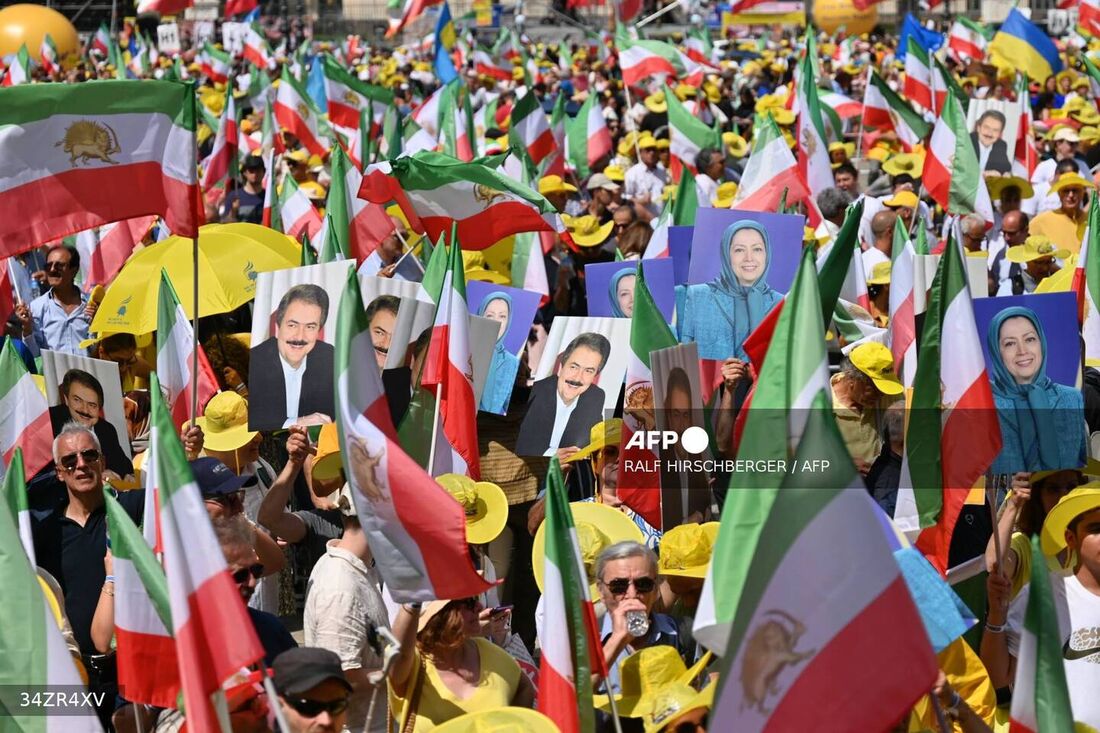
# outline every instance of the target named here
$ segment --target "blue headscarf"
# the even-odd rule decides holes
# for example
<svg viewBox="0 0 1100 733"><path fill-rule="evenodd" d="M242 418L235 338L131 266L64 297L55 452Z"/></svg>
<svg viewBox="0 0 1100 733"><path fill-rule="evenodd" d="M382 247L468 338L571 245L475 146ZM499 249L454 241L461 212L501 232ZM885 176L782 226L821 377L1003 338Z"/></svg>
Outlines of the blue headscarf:
<svg viewBox="0 0 1100 733"><path fill-rule="evenodd" d="M609 282L609 292L612 316L623 318L627 317L625 313L620 306L617 293L618 286L620 282L625 276L637 276L637 267L625 268L613 274Z"/></svg>
<svg viewBox="0 0 1100 733"><path fill-rule="evenodd" d="M732 325L734 329L734 343L739 345L756 327L771 309L780 296L766 282L771 262L771 249L768 235L763 225L751 220L744 220L733 224L726 229L722 237L720 248L721 273L719 278L708 283L713 292L721 293L733 299ZM756 281L748 286L742 285L733 271L730 252L731 243L736 234L744 229L750 229L760 234L764 244L766 255L764 270Z"/></svg>
<svg viewBox="0 0 1100 733"><path fill-rule="evenodd" d="M503 342L510 327L513 310L513 304L510 295L502 291L496 291L488 293L481 303L476 314L483 316L489 304L494 300L502 300L506 302L508 306L508 322L505 327L504 332L499 335L496 341L496 348L503 349Z"/></svg>
<svg viewBox="0 0 1100 733"><path fill-rule="evenodd" d="M987 342L993 367L992 390L998 401L998 415L1001 420L1014 426L1021 439L1021 446L1026 454L1030 447L1037 445L1040 465L1050 467L1059 466L1059 436L1054 417L1056 384L1045 374L1047 344L1042 326L1036 313L1028 307L1014 306L1001 311L994 316L988 328ZM1019 385L1003 363L999 340L1001 329L1005 321L1016 317L1024 317L1032 323L1040 340L1042 357L1040 365L1031 383Z"/></svg>

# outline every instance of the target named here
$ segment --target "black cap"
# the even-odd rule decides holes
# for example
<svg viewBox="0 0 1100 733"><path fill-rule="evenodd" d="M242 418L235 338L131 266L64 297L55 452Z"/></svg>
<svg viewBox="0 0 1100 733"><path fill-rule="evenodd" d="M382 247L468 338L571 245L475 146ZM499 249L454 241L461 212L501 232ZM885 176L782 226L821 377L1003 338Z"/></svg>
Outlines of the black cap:
<svg viewBox="0 0 1100 733"><path fill-rule="evenodd" d="M330 650L316 647L295 647L282 652L272 661L273 683L279 694L300 695L329 679L339 681L350 693L353 689L346 679L338 656Z"/></svg>
<svg viewBox="0 0 1100 733"><path fill-rule="evenodd" d="M255 485L257 480L255 475L238 476L222 462L214 458L208 457L202 457L189 462L196 482L203 496L207 497L231 494L245 487Z"/></svg>
<svg viewBox="0 0 1100 733"><path fill-rule="evenodd" d="M244 160L241 166L241 170L265 170L265 164L263 159L259 156L250 154Z"/></svg>

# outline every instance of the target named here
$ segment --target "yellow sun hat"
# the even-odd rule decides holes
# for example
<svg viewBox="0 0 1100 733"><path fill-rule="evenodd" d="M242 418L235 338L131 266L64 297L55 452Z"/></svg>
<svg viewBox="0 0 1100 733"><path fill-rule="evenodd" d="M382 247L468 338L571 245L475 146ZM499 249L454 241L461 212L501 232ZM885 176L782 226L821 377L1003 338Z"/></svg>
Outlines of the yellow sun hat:
<svg viewBox="0 0 1100 733"><path fill-rule="evenodd" d="M619 155L632 158L635 150L634 147L637 136L636 132L632 130L622 136L618 145L617 150Z"/></svg>
<svg viewBox="0 0 1100 733"><path fill-rule="evenodd" d="M644 544L644 536L636 524L620 510L606 505L593 502L573 502L569 505L577 535L579 547L589 583L590 598L594 601L600 598L595 569L596 560L603 550L616 543L629 540ZM532 568L539 591L544 591L545 521L536 532L532 548Z"/></svg>
<svg viewBox="0 0 1100 733"><path fill-rule="evenodd" d="M619 418L611 418L594 424L590 431L590 442L585 447L568 457L564 462L572 462L588 458L608 445L618 446L621 440L623 421Z"/></svg>
<svg viewBox="0 0 1100 733"><path fill-rule="evenodd" d="M681 524L667 531L662 537L659 556L658 569L660 575L704 579L710 561L719 526L718 522L710 522L705 524Z"/></svg>
<svg viewBox="0 0 1100 733"><path fill-rule="evenodd" d="M1050 192L1055 194L1065 189L1074 187L1090 189L1094 188L1094 184L1076 172L1068 172L1060 175L1050 187Z"/></svg>
<svg viewBox="0 0 1100 733"><path fill-rule="evenodd" d="M1030 198L1034 195L1034 191L1029 181L1021 177L1015 176L991 176L985 179L990 197L995 200L999 198L1005 189L1014 186L1020 190L1020 195L1022 199L1026 199Z"/></svg>
<svg viewBox="0 0 1100 733"><path fill-rule="evenodd" d="M608 165L602 172L612 181L618 183L623 183L625 180L625 173L621 167L617 165Z"/></svg>
<svg viewBox="0 0 1100 733"><path fill-rule="evenodd" d="M656 146L658 150L666 150L670 149L670 140L667 138L658 138Z"/></svg>
<svg viewBox="0 0 1100 733"><path fill-rule="evenodd" d="M795 121L795 117L794 113L787 109L783 108L779 108L770 110L770 114L777 124L784 127L792 125Z"/></svg>
<svg viewBox="0 0 1100 733"><path fill-rule="evenodd" d="M639 650L627 657L620 665L620 693L615 695L616 706L619 716L640 718L647 710L657 692L671 683L689 684L712 658L711 652L705 653L697 663L688 669L676 648L668 645L656 645ZM606 694L593 695L593 706L605 711L610 711L610 702Z"/></svg>
<svg viewBox="0 0 1100 733"><path fill-rule="evenodd" d="M638 137L637 146L640 149L657 148L658 146L656 138L650 132L644 132Z"/></svg>
<svg viewBox="0 0 1100 733"><path fill-rule="evenodd" d="M1065 534L1073 520L1085 513L1100 508L1100 482L1092 482L1076 488L1061 497L1056 505L1048 514L1042 526L1040 543L1044 555L1053 557L1066 548Z"/></svg>
<svg viewBox="0 0 1100 733"><path fill-rule="evenodd" d="M204 432L204 448L220 452L233 451L246 445L252 441L258 432L248 430L248 404L246 399L234 391L223 391L214 395L206 405L204 415L195 419L195 423Z"/></svg>
<svg viewBox="0 0 1100 733"><path fill-rule="evenodd" d="M722 135L722 142L726 147L730 155L736 158L743 158L747 153L749 149L748 143L744 137L734 132L724 132Z"/></svg>
<svg viewBox="0 0 1100 733"><path fill-rule="evenodd" d="M855 144L848 142L841 142L837 141L829 144L827 149L830 154L839 151L845 151L846 157L850 158L855 155Z"/></svg>
<svg viewBox="0 0 1100 733"><path fill-rule="evenodd" d="M1041 235L1033 235L1026 238L1023 244L1009 247L1006 252L1006 258L1011 262L1023 264L1028 262L1047 257L1052 257L1056 259L1066 259L1070 253L1068 249L1059 249L1048 237Z"/></svg>
<svg viewBox="0 0 1100 733"><path fill-rule="evenodd" d="M560 733L557 725L544 714L532 709L508 706L468 713L450 719L434 728L437 733Z"/></svg>
<svg viewBox="0 0 1100 733"><path fill-rule="evenodd" d="M724 182L718 186L715 196L712 199L712 203L715 208L723 208L727 209L731 207L736 195L739 186L733 182Z"/></svg>
<svg viewBox="0 0 1100 733"><path fill-rule="evenodd" d="M651 697L638 706L645 710L641 717L644 725L644 733L658 733L670 723L686 713L703 708L710 709L713 705L716 687L716 682L709 683L699 692L689 685L676 682L654 692Z"/></svg>
<svg viewBox="0 0 1100 733"><path fill-rule="evenodd" d="M917 178L921 176L924 164L924 156L911 153L902 153L893 156L883 164L882 169L888 176L896 176L905 173Z"/></svg>
<svg viewBox="0 0 1100 733"><path fill-rule="evenodd" d="M600 225L598 218L592 215L585 215L572 218L571 232L573 241L579 246L592 247L600 245L609 238L614 227L614 222L610 221L603 225Z"/></svg>
<svg viewBox="0 0 1100 733"><path fill-rule="evenodd" d="M497 538L504 529L508 515L508 500L502 489L496 484L482 481L478 482L464 475L451 473L438 476L435 480L462 505L466 519L466 539L469 544L486 544Z"/></svg>
<svg viewBox="0 0 1100 733"><path fill-rule="evenodd" d="M321 425L316 444L316 453L313 458L310 470L311 480L315 482L326 482L334 480L340 476L343 470L337 426L333 423Z"/></svg>
<svg viewBox="0 0 1100 733"><path fill-rule="evenodd" d="M648 111L658 114L666 113L668 109L667 101L663 90L660 90L646 97L644 101L644 105Z"/></svg>

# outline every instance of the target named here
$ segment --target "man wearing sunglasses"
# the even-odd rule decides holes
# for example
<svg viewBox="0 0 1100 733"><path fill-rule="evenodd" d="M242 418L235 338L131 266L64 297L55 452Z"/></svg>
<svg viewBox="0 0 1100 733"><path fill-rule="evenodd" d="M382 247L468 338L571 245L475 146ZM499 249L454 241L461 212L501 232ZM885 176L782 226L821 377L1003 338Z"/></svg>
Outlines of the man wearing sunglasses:
<svg viewBox="0 0 1100 733"><path fill-rule="evenodd" d="M339 657L331 650L309 647L299 647L282 653L274 661L272 667L274 676L273 681L290 733L337 733L344 728L351 686L347 681L342 670Z"/></svg>
<svg viewBox="0 0 1100 733"><path fill-rule="evenodd" d="M21 311L17 314L22 322L24 339L30 343L33 334L33 343L39 348L77 355L87 356L88 350L79 345L89 337L89 327L98 305L76 287L74 281L79 271L80 261L78 252L74 248L58 245L49 249L46 259L45 277L49 290L30 302L29 312Z"/></svg>

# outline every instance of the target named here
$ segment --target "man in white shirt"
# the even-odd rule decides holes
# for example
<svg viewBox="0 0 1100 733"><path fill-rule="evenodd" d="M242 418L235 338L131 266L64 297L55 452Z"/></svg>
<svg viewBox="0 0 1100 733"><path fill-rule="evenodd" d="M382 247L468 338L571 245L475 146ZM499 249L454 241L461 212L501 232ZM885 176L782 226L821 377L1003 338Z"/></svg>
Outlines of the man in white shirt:
<svg viewBox="0 0 1100 733"><path fill-rule="evenodd" d="M383 239L371 254L366 257L358 270L358 275L369 275L383 277L391 277L396 276L400 278L400 274L396 273L397 264L405 249L404 244L408 237L408 233L403 221L394 215L389 217L394 227L394 231Z"/></svg>
<svg viewBox="0 0 1100 733"><path fill-rule="evenodd" d="M707 148L700 151L695 158L696 168L699 172L696 176L695 180L697 191L698 207L713 207L719 186L723 179L725 168L724 158L720 152L714 149Z"/></svg>
<svg viewBox="0 0 1100 733"><path fill-rule="evenodd" d="M891 261L894 228L897 216L893 211L883 210L875 214L871 222L871 227L873 238L871 246L861 254L866 277L870 278L876 264Z"/></svg>
<svg viewBox="0 0 1100 733"><path fill-rule="evenodd" d="M635 164L626 172L624 196L635 204L639 214L646 212L649 218L654 218L658 215L665 186L669 180L667 171L659 166L657 140L651 135L647 133L642 135L638 142L640 162Z"/></svg>

